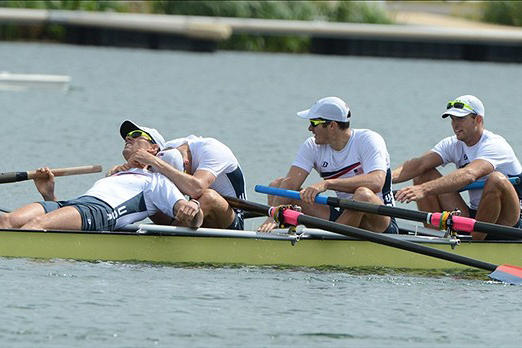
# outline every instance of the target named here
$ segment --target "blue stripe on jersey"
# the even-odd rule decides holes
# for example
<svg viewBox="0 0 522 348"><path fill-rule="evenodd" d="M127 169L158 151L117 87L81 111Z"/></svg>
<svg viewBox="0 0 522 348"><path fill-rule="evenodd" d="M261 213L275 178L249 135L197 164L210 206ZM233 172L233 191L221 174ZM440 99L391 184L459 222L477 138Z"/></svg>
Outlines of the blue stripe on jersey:
<svg viewBox="0 0 522 348"><path fill-rule="evenodd" d="M113 219L115 220L122 216L126 216L125 215L147 211L147 209L143 192L142 192L114 208L112 213L109 217L109 219Z"/></svg>
<svg viewBox="0 0 522 348"><path fill-rule="evenodd" d="M382 189L382 194L384 205L390 206L394 206L394 200L392 190L392 181L391 170L389 167L386 172L386 175L385 182Z"/></svg>
<svg viewBox="0 0 522 348"><path fill-rule="evenodd" d="M242 199L246 199L245 186L245 182L243 174L240 167L238 166L235 170L231 172L226 174L235 192L237 198Z"/></svg>

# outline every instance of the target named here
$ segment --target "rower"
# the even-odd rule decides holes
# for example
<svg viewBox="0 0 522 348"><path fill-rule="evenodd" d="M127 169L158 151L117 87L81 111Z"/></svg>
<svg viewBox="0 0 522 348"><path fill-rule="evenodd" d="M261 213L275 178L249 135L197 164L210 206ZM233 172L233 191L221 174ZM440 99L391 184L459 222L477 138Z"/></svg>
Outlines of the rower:
<svg viewBox="0 0 522 348"><path fill-rule="evenodd" d="M393 183L398 183L413 179L413 185L398 190L395 197L398 201L407 203L412 201L416 202L419 210L429 212L451 211L457 208L463 216L474 218L479 221L521 228L520 210L522 199L520 189L513 186L507 178L522 175L522 167L512 148L504 138L485 129L484 124L485 110L483 104L477 97L470 95L463 95L448 103L442 118L450 117L454 135L443 139L429 151L421 156L407 161L393 171L392 176ZM461 188L475 181L485 181L483 189L469 190L470 202L468 206L458 192ZM435 168L444 166L450 162L455 164L456 170L444 176ZM472 235L473 239L481 240L487 238L487 234L473 231Z"/></svg>
<svg viewBox="0 0 522 348"><path fill-rule="evenodd" d="M122 154L127 161L127 169L99 180L83 195L75 199L66 201L57 201L54 192L54 174L47 168L40 168L38 177L33 180L45 201L27 205L11 213L0 216L0 228L17 228L41 230L60 229L91 231L107 230L111 231L144 219L160 212L176 220L179 225L194 227L202 226L203 214L196 201L188 201L172 182L159 173L154 173L146 169L147 165L139 161L139 155L146 153L155 155L165 146L163 137L154 129L139 126L126 120L119 129L125 134L125 143ZM183 163L179 152L177 163ZM125 127L131 123L132 127Z"/></svg>
<svg viewBox="0 0 522 348"><path fill-rule="evenodd" d="M338 197L376 204L394 205L391 183L390 159L384 139L377 133L371 130L350 128L351 113L347 104L339 97L327 97L319 100L309 109L297 113L298 116L309 121L308 130L314 133L301 146L293 163L286 177L276 179L269 184L273 187L295 190L299 190L313 168L324 179L300 190L300 202L268 195L268 203L272 206L291 203L301 205L303 213L355 227L359 227L375 232L400 233L394 218L386 216L330 207L314 203L314 199L318 194L327 190L334 190ZM277 226L273 218L268 218L257 230L264 232L270 231Z"/></svg>
<svg viewBox="0 0 522 348"><path fill-rule="evenodd" d="M241 199L246 199L246 190L244 176L240 164L230 148L218 140L213 138L191 135L186 137L174 139L166 143L165 153L172 151L180 152L183 159L184 169L180 169L173 166L163 157L145 153L140 158L140 162L147 164L154 170L164 175L171 180L182 193L198 200L205 214L203 227L212 228L223 228L235 230L244 230L244 218L242 210L232 208L223 196L235 197ZM153 222L164 224L169 222L162 218L161 214L157 214ZM118 171L120 167L114 167L112 172Z"/></svg>

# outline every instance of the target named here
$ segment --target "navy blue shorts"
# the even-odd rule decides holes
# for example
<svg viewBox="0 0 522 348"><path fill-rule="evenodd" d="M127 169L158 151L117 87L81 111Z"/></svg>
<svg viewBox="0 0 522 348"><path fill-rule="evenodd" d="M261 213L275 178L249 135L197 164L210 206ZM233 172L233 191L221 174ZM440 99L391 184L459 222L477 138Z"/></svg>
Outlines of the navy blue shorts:
<svg viewBox="0 0 522 348"><path fill-rule="evenodd" d="M395 219L395 218L391 217L389 226L388 226L386 230L381 233L392 234L398 234L400 233L399 228ZM330 206L330 214L329 221L331 221L335 222L339 216L343 213L344 209Z"/></svg>
<svg viewBox="0 0 522 348"><path fill-rule="evenodd" d="M72 206L77 209L81 217L82 223L81 229L84 231L110 231L114 230L115 224L115 219L108 219L113 210L108 204L92 196L83 196L75 199L64 201L43 201L38 203L42 205L46 213L48 213L63 207Z"/></svg>
<svg viewBox="0 0 522 348"><path fill-rule="evenodd" d="M232 223L227 229L236 230L244 230L244 220L243 211L234 209L235 213L235 217L233 222Z"/></svg>

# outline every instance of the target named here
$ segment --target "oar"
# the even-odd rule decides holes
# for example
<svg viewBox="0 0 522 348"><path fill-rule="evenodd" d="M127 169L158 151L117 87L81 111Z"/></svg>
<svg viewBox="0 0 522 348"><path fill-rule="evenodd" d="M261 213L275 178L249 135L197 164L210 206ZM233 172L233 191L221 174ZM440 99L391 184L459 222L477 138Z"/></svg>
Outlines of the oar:
<svg viewBox="0 0 522 348"><path fill-rule="evenodd" d="M473 231L488 233L498 236L507 236L522 239L522 230L517 228L478 221L474 219L460 216L450 216L446 213L430 213L383 205L379 205L332 197L317 195L315 199L316 203L322 204L374 214L382 215L409 220L428 223L436 227L450 223L453 230L471 233ZM255 191L258 192L300 200L300 195L298 191L289 190L259 185L255 185Z"/></svg>
<svg viewBox="0 0 522 348"><path fill-rule="evenodd" d="M471 190L480 189L484 188L485 184L486 181L475 181L465 186L458 190L458 192L461 192ZM511 182L512 186L518 186L520 183L520 178L518 177L511 177L507 179ZM395 195L398 190L393 190L393 194Z"/></svg>
<svg viewBox="0 0 522 348"><path fill-rule="evenodd" d="M281 210L261 204L242 200L234 197L224 197L232 207L254 211L279 219L282 218L283 222L294 226L300 224L314 228L318 228L347 236L364 240L421 254L493 272L488 276L496 280L512 284L522 284L522 268L510 265L497 265L444 251L408 241L395 239L384 234L365 231L365 230L340 224L303 214L303 213L287 209ZM278 212L282 212L280 216L275 216Z"/></svg>
<svg viewBox="0 0 522 348"><path fill-rule="evenodd" d="M486 181L476 181L469 184L459 190L459 192L465 191L467 190L482 189L484 186ZM512 183L512 185L516 186L520 184L520 178L518 177L511 177L507 179Z"/></svg>
<svg viewBox="0 0 522 348"><path fill-rule="evenodd" d="M61 168L51 169L51 172L56 176L62 176L94 173L102 171L102 166L98 165L91 165L87 166L73 167L65 168ZM0 183L9 183L27 180L33 179L38 177L39 173L35 170L31 171L21 172L10 172L0 173Z"/></svg>

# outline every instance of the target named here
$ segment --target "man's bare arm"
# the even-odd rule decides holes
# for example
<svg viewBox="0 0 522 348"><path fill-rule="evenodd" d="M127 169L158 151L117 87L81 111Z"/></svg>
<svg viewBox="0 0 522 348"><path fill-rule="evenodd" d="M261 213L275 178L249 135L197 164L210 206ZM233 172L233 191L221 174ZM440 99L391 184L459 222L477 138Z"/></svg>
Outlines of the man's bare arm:
<svg viewBox="0 0 522 348"><path fill-rule="evenodd" d="M405 161L402 165L392 171L392 183L400 183L414 178L422 174L428 170L435 168L439 166L443 163L442 158L436 153L432 151L429 151L420 157L414 158L410 160Z"/></svg>

